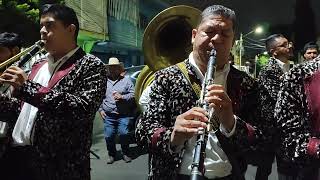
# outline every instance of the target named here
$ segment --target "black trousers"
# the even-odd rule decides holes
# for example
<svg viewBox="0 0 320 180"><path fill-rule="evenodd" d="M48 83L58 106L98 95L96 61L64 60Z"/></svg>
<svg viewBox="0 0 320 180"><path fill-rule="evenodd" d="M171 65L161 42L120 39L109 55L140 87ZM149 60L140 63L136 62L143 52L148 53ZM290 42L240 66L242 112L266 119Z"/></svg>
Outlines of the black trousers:
<svg viewBox="0 0 320 180"><path fill-rule="evenodd" d="M33 165L34 161L33 156L34 158L34 152L31 146L21 146L17 147L9 147L6 152L5 152L1 158L0 163L1 180L37 180L36 175L35 169Z"/></svg>
<svg viewBox="0 0 320 180"><path fill-rule="evenodd" d="M318 180L320 179L319 172L319 167L305 167L302 169L294 171L291 173L286 173L278 172L278 174L279 180Z"/></svg>
<svg viewBox="0 0 320 180"><path fill-rule="evenodd" d="M247 153L246 158L247 163L257 167L257 171L255 176L255 180L268 180L268 176L271 174L272 170L272 165L275 159L275 153L273 152L264 152L252 151L249 153Z"/></svg>

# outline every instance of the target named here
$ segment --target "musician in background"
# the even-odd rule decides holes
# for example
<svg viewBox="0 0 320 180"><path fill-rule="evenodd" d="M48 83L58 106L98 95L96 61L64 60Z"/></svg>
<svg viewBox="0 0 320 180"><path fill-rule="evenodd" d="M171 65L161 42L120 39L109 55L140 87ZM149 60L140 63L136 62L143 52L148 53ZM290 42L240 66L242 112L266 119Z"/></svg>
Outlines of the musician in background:
<svg viewBox="0 0 320 180"><path fill-rule="evenodd" d="M1 162L1 179L15 180L20 179L82 179L90 179L90 148L91 144L93 120L104 95L106 84L106 71L103 63L96 57L85 53L76 43L79 27L79 23L76 14L73 9L63 5L53 4L47 4L42 7L40 14L40 30L41 38L45 43L44 48L48 53L44 59L40 59L33 67L28 76L20 67L12 66L5 70L0 77L0 82L12 85L14 89L12 98L0 95L0 119L5 119L10 124L14 125L14 129L10 131L12 140L10 148L4 156L4 161Z"/></svg>
<svg viewBox="0 0 320 180"><path fill-rule="evenodd" d="M252 163L258 166L256 176L256 180L267 180L272 170L272 165L274 161L275 153L277 146L278 137L276 131L276 119L274 119L274 110L281 82L282 82L284 73L288 72L290 68L290 60L293 56L293 47L290 41L281 34L273 34L268 37L265 42L267 51L270 56L268 63L260 72L258 78L260 93L261 105L261 118L266 126L269 127L265 132L274 137L269 139L270 141L265 143L265 147L262 152L250 153L249 158L254 161ZM280 171L281 167L281 162L277 157L277 167Z"/></svg>
<svg viewBox="0 0 320 180"><path fill-rule="evenodd" d="M22 42L20 38L17 33L11 33L5 32L0 34L0 63L1 63L19 53L22 45ZM9 140L7 136L8 124L0 120L0 162L2 161L1 158L2 154L4 153L9 142ZM10 91L8 91L10 86L0 86L0 92L6 94L10 94ZM1 71L0 74L2 73Z"/></svg>
<svg viewBox="0 0 320 180"><path fill-rule="evenodd" d="M11 33L5 32L0 34L0 63L1 63L19 53L22 46L22 42L20 38L17 33Z"/></svg>
<svg viewBox="0 0 320 180"><path fill-rule="evenodd" d="M191 164L193 160L193 152L197 130L200 126L206 128L208 120L206 111L195 104L199 98L188 81L195 82L200 89L205 76L210 50L215 48L217 52L216 61L216 70L214 78L214 85L207 86L208 92L205 98L215 110L215 115L220 123L218 130L209 132L206 149L205 166L205 179L244 179L245 163L238 154L242 151L261 134L244 121L254 122L256 116L257 98L258 91L256 82L247 74L236 69L229 64L229 54L233 43L236 17L233 10L220 5L214 5L206 8L203 12L197 28L192 30L191 38L193 49L188 58L181 65L185 67L185 71L175 65L159 71L155 75L155 79L151 85L150 100L147 109L139 121L136 132L137 143L150 151L150 160L149 179L161 179L165 180L172 179L190 179Z"/></svg>
<svg viewBox="0 0 320 180"><path fill-rule="evenodd" d="M287 73L285 75L278 94L275 109L275 118L277 121L277 126L280 130L280 144L279 157L282 162L282 171L278 171L279 180L319 180L320 144L320 92L320 57L318 57L313 60L300 64L294 67Z"/></svg>
<svg viewBox="0 0 320 180"><path fill-rule="evenodd" d="M304 60L307 61L312 60L318 56L319 54L319 46L314 42L309 42L306 44L305 45L303 49L303 52L302 52Z"/></svg>

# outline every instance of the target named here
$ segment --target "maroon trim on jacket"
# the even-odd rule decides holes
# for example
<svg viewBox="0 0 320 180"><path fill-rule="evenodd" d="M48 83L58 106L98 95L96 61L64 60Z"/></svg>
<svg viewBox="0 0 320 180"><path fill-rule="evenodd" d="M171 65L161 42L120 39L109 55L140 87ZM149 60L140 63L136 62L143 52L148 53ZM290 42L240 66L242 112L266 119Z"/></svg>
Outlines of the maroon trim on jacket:
<svg viewBox="0 0 320 180"><path fill-rule="evenodd" d="M45 96L45 94L49 93L51 90L50 88L45 87L41 87L38 91L36 95L35 93L34 102L34 103L38 104L39 103L41 98Z"/></svg>
<svg viewBox="0 0 320 180"><path fill-rule="evenodd" d="M318 157L317 151L318 151L320 143L320 139L316 138L310 138L307 146L307 153L312 156L316 158Z"/></svg>
<svg viewBox="0 0 320 180"><path fill-rule="evenodd" d="M312 136L314 136L318 137L318 136L320 133L320 93L319 89L320 79L320 71L318 71L310 77L304 80L304 86L307 99L308 107L308 111L310 112L311 118L311 124Z"/></svg>
<svg viewBox="0 0 320 180"><path fill-rule="evenodd" d="M50 80L47 87L50 88L51 88L60 80L64 77L73 69L75 65L75 61L70 60L70 61L65 62L59 69L58 71L54 73L54 74Z"/></svg>
<svg viewBox="0 0 320 180"><path fill-rule="evenodd" d="M166 128L159 128L156 130L155 131L153 135L151 140L152 142L152 149L156 149L157 145L157 143L159 140L159 138L161 133L166 131Z"/></svg>
<svg viewBox="0 0 320 180"><path fill-rule="evenodd" d="M49 81L47 87L42 87L39 89L37 94L35 94L34 101L36 102L40 101L40 100L45 94L49 93L55 84L64 77L75 67L75 63L77 59L77 55L82 53L78 50L74 55L70 57L70 59L65 62L54 74ZM46 60L45 60L41 62L40 63L33 66L30 74L29 77L30 80L33 80L36 75L41 67L48 61Z"/></svg>
<svg viewBox="0 0 320 180"><path fill-rule="evenodd" d="M46 60L40 62L39 63L34 65L31 70L30 74L28 78L29 80L33 80L36 75L41 67L48 61Z"/></svg>
<svg viewBox="0 0 320 180"><path fill-rule="evenodd" d="M248 141L251 142L255 139L254 133L255 135L255 130L250 124L246 123L246 125L248 132Z"/></svg>

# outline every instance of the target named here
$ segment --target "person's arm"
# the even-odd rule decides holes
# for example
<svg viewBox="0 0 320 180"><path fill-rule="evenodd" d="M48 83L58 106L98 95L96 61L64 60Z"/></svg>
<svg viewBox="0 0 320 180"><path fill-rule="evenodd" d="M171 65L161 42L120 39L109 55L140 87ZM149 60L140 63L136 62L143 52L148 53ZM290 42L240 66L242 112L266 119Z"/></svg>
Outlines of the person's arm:
<svg viewBox="0 0 320 180"><path fill-rule="evenodd" d="M319 137L315 137L311 136L311 132L310 127L306 127L310 123L308 117L308 109L307 105L305 101L306 97L304 93L304 89L302 83L301 84L302 79L298 79L297 76L291 73L287 73L281 87L276 105L275 112L275 117L277 121L277 125L280 130L281 145L283 149L286 153L284 154L287 158L294 159L294 161L299 161L299 159L304 159L315 158L319 159L319 155L320 149L319 150L320 141Z"/></svg>
<svg viewBox="0 0 320 180"><path fill-rule="evenodd" d="M277 70L273 69L263 69L260 73L258 78L259 80L259 84L261 91L263 91L267 96L271 97L271 100L275 102L277 100L277 96L280 89L280 86L281 76Z"/></svg>
<svg viewBox="0 0 320 180"><path fill-rule="evenodd" d="M36 107L41 111L48 112L54 112L59 115L66 115L70 116L75 117L79 116L79 113L88 115L96 111L101 103L103 97L105 93L106 87L106 71L104 66L102 62L95 59L95 57L90 56L88 60L83 60L87 62L82 65L80 69L77 70L78 74L74 77L67 76L62 79L59 83L66 83L65 87L61 88L62 89L56 88L51 89L43 86L30 80L25 81L21 87L14 93L15 96L25 102L27 102ZM73 82L73 85L68 85L68 82Z"/></svg>
<svg viewBox="0 0 320 180"><path fill-rule="evenodd" d="M168 108L170 108L168 102L168 93L167 88L166 90L167 85L162 83L164 78L166 78L164 74L156 73L156 77L154 83L154 84L151 88L150 99L149 103L148 110L144 112L143 116L142 116L137 125L136 132L136 137L138 145L142 147L150 150L154 152L164 153L169 153L169 149L168 146L170 142L171 132L172 134L173 127L165 126L166 122L170 117L168 114Z"/></svg>
<svg viewBox="0 0 320 180"><path fill-rule="evenodd" d="M9 123L14 123L17 119L18 116L21 108L21 101L17 100L19 99L8 97L7 95L0 93L0 117L1 121L5 121Z"/></svg>
<svg viewBox="0 0 320 180"><path fill-rule="evenodd" d="M249 150L253 148L263 148L262 146L267 140L271 138L269 135L264 133L265 129L267 128L265 123L263 119L261 119L260 114L261 107L259 99L259 90L257 81L246 75L245 75L242 80L240 84L240 94L235 98L240 98L237 102L233 102L234 106L234 111L236 122L235 126L235 130L232 135L227 136L229 140L234 146L237 150L244 151Z"/></svg>
<svg viewBox="0 0 320 180"><path fill-rule="evenodd" d="M134 86L131 80L129 79L131 78L126 78L126 87L127 85L126 90L127 90L126 93L125 92L122 96L123 100L128 101L132 100L134 97Z"/></svg>

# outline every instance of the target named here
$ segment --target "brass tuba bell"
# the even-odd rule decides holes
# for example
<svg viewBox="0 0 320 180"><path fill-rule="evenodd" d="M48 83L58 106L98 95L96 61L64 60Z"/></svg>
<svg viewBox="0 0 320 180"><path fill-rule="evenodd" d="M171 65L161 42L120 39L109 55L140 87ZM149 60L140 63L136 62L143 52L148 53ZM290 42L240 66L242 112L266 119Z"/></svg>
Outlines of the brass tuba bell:
<svg viewBox="0 0 320 180"><path fill-rule="evenodd" d="M166 9L161 12L154 17L148 25L144 32L142 45L144 54L144 58L147 66L144 67L140 73L137 79L135 89L135 94L136 100L139 100L141 94L146 87L152 82L154 78L153 74L158 70L162 69L175 64L182 61L187 58L189 54L192 50L192 45L191 41L192 29L196 27L200 19L201 10L189 6L183 5L178 5Z"/></svg>

